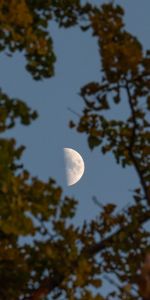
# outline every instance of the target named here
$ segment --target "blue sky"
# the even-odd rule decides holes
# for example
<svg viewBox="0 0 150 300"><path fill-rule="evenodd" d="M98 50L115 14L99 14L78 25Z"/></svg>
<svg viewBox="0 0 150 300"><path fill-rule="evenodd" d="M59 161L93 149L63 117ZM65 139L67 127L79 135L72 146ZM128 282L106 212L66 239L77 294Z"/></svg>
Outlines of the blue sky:
<svg viewBox="0 0 150 300"><path fill-rule="evenodd" d="M27 147L23 156L23 162L32 175L40 178L46 180L50 177L55 178L58 184L62 186L65 194L72 196L79 200L79 205L75 221L80 224L85 220L93 218L98 212L98 208L92 201L93 194L103 203L113 202L122 207L132 200L132 192L129 190L134 188L138 182L136 174L132 168L123 169L117 165L111 155L102 156L98 148L92 152L88 149L86 135L78 133L68 128L68 123L71 118L77 121L77 116L68 111L68 107L80 114L82 107L82 100L78 94L82 86L91 81L96 81L100 80L100 61L96 39L92 37L90 32L82 32L77 28L73 28L65 30L57 28L56 24L52 23L50 26L50 31L54 41L54 47L57 57L57 61L55 65L55 77L38 82L34 81L24 68L25 61L22 55L16 54L11 58L1 55L0 60L1 68L0 79L2 89L8 93L11 97L19 97L24 100L33 108L39 112L39 119L32 123L30 127L17 126L17 128L9 133L9 135L15 136L19 144L23 144ZM150 26L149 21L150 1L146 0L137 0L127 1L123 0L118 2L124 6L126 11L125 20L126 28L140 39L145 49L150 48L149 31ZM85 173L82 179L75 185L71 187L67 187L65 177L65 172L63 154L63 147L71 147L80 152L85 162ZM120 117L125 117L127 108L124 100L121 107ZM88 1L96 3L105 3L102 1Z"/></svg>

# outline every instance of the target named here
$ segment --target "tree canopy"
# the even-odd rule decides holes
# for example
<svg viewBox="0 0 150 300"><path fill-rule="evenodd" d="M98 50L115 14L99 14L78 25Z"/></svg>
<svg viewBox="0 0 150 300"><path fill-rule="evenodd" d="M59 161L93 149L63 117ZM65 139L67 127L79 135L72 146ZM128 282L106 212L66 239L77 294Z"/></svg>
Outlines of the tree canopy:
<svg viewBox="0 0 150 300"><path fill-rule="evenodd" d="M87 83L80 92L84 105L82 115L78 123L70 121L69 125L80 133L85 132L87 136L88 145L92 150L96 147L100 148L104 155L111 150L117 163L124 167L133 166L139 179L139 184L133 192L133 200L127 208L118 213L115 204L99 205L98 217L80 227L75 226L71 220L75 215L77 207L77 200L62 196L62 191L53 178L46 182L32 176L22 164L21 157L25 146L16 147L16 139L5 138L3 133L14 127L18 118L23 125L29 125L38 115L36 111L32 111L23 100L10 98L1 88L0 97L0 130L3 135L0 139L0 300L40 300L52 299L85 300L123 299L130 300L149 300L150 296L149 232L146 225L150 217L150 121L149 117L150 105L150 50L144 51L142 46L138 39L126 31L123 19L125 10L112 2L98 7L87 3L83 5L79 0L67 0L63 1L51 0L0 0L0 51L10 56L17 51L21 51L26 59L26 69L35 80L41 80L54 75L54 66L56 59L50 34L49 24L55 20L60 27L68 28L72 26L79 26L82 31L92 30L93 36L97 39L102 67L100 81ZM106 118L105 110L110 110L115 105L120 105L124 94L131 113L123 120ZM106 280L113 282L114 287L105 298L101 291L101 287ZM21 245L20 237L30 237L32 242Z"/></svg>

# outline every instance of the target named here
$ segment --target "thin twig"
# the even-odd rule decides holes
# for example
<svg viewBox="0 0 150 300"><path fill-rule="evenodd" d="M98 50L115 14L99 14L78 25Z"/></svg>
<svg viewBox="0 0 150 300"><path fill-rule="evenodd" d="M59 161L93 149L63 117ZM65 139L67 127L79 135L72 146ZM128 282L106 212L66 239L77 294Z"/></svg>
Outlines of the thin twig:
<svg viewBox="0 0 150 300"><path fill-rule="evenodd" d="M81 117L81 115L69 107L67 108L68 110L69 111L79 117Z"/></svg>

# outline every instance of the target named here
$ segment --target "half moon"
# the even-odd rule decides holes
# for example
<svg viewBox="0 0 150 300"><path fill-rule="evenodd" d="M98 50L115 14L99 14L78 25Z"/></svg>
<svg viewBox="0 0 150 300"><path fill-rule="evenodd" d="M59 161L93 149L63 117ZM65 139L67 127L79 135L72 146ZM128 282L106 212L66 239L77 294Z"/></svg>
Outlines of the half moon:
<svg viewBox="0 0 150 300"><path fill-rule="evenodd" d="M66 171L67 185L69 186L74 184L78 182L81 178L84 172L85 167L84 166L84 162L81 156L78 152L73 149L69 148L64 148L64 153L65 161Z"/></svg>

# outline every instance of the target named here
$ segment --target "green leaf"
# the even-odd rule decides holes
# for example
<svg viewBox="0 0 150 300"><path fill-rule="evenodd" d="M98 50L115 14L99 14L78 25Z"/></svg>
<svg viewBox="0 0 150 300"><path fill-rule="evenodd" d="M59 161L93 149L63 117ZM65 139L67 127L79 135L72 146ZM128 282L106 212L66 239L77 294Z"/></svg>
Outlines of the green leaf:
<svg viewBox="0 0 150 300"><path fill-rule="evenodd" d="M93 148L95 147L99 145L100 145L101 142L99 138L94 136L89 136L88 139L88 143L91 150L95 149Z"/></svg>

